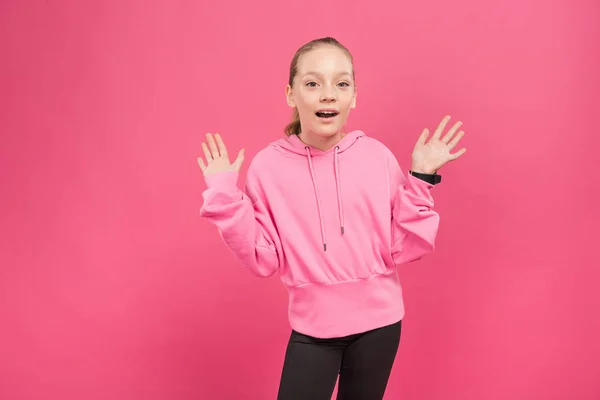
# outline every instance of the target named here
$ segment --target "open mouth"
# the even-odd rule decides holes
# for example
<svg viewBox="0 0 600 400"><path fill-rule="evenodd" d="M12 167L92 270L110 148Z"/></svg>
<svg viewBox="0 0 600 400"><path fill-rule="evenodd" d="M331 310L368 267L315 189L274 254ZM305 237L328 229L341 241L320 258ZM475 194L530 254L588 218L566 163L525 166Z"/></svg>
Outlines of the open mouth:
<svg viewBox="0 0 600 400"><path fill-rule="evenodd" d="M316 112L316 115L320 118L332 118L338 115L339 113L338 111L334 110L323 110L325 111L320 111Z"/></svg>

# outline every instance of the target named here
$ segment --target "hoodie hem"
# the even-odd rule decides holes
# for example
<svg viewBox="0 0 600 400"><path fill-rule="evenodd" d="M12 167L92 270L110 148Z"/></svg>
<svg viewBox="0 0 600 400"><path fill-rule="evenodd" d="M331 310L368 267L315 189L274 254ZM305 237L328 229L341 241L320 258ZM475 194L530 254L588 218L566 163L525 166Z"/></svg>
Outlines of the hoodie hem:
<svg viewBox="0 0 600 400"><path fill-rule="evenodd" d="M396 269L386 274L374 275L365 279L323 284L319 283L287 287L290 299L289 316L290 325L295 331L318 338L328 338L341 337L364 332L398 322L404 317L404 306L402 296L402 290Z"/></svg>

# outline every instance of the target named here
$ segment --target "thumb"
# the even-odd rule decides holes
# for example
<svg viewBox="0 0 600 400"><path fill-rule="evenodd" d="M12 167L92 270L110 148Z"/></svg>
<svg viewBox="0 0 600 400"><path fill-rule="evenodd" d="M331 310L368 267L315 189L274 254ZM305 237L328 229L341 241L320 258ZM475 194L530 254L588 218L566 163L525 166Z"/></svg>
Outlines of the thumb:
<svg viewBox="0 0 600 400"><path fill-rule="evenodd" d="M238 154L237 158L236 159L233 163L232 165L234 166L235 170L239 172L239 170L240 170L244 160L245 149L241 149Z"/></svg>

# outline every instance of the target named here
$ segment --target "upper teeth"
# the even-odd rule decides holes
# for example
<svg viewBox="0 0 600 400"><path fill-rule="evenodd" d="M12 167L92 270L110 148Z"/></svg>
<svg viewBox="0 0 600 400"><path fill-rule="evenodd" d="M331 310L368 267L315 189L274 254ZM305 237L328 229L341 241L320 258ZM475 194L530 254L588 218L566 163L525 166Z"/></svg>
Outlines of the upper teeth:
<svg viewBox="0 0 600 400"><path fill-rule="evenodd" d="M322 114L333 114L336 112L330 111L321 111Z"/></svg>

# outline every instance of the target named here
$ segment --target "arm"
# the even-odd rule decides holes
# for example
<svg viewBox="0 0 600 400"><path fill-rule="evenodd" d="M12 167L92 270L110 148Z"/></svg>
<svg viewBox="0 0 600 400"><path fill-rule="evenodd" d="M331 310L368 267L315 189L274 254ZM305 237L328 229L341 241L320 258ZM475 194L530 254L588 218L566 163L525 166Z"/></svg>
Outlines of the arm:
<svg viewBox="0 0 600 400"><path fill-rule="evenodd" d="M251 167L244 193L237 186L238 172L220 172L205 177L207 188L203 194L204 202L200 212L201 217L208 219L218 228L220 235L237 260L257 276L266 277L273 275L279 267L278 251L281 247L277 233L268 211L258 195L256 188L257 181Z"/></svg>
<svg viewBox="0 0 600 400"><path fill-rule="evenodd" d="M388 165L389 179L392 207L392 258L397 265L417 260L434 250L439 223L439 216L433 209L434 203L431 191L434 185L426 180L418 178L412 175L404 176L396 159L390 151L388 157Z"/></svg>
<svg viewBox="0 0 600 400"><path fill-rule="evenodd" d="M457 132L463 122L459 121L452 126L447 133L441 136L450 118L447 114L442 120L428 141L429 129L424 129L413 149L411 173L406 178L402 173L397 161L392 153L388 150L388 167L390 179L390 188L392 192L392 255L396 264L404 263L420 259L424 255L434 250L436 237L439 225L439 216L433 209L434 202L430 192L435 183L439 181L439 176L435 174L442 166L461 157L466 151L465 147L454 153L449 153L459 142L464 135L464 131Z"/></svg>

